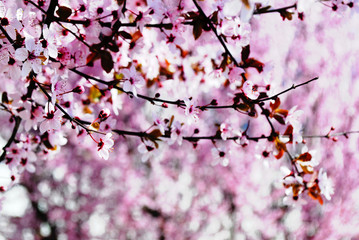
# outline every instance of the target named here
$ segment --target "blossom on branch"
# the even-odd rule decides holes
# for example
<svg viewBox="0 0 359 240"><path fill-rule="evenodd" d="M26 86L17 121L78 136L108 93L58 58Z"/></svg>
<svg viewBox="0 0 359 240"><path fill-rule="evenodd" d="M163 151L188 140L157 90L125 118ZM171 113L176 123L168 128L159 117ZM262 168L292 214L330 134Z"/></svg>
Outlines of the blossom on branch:
<svg viewBox="0 0 359 240"><path fill-rule="evenodd" d="M131 65L130 69L123 69L122 71L125 80L123 84L123 89L127 92L132 92L135 97L137 97L137 89L142 87L145 85L145 81L143 77L139 74L134 66L135 65Z"/></svg>
<svg viewBox="0 0 359 240"><path fill-rule="evenodd" d="M25 47L20 48L15 51L15 56L16 60L23 62L22 71L22 76L25 77L33 70L34 72L38 74L42 69L42 64L46 59L46 58L43 54L43 49L40 43L36 43L34 38L30 36L28 36L25 40Z"/></svg>
<svg viewBox="0 0 359 240"><path fill-rule="evenodd" d="M100 140L98 143L98 155L102 158L106 160L108 160L109 156L109 152L112 151L112 148L114 144L114 142L112 138L112 133L107 133L103 139L101 137Z"/></svg>

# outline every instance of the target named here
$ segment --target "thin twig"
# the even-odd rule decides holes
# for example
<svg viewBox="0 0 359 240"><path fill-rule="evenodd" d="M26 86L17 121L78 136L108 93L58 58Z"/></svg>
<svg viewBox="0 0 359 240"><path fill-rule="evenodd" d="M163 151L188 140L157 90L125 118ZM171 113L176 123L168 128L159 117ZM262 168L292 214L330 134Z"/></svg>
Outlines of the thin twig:
<svg viewBox="0 0 359 240"><path fill-rule="evenodd" d="M277 12L279 13L287 10L292 8L296 8L296 3L294 4L289 6L276 9L271 9L264 11L260 11L256 10L252 13L255 15L257 15L269 13Z"/></svg>
<svg viewBox="0 0 359 240"><path fill-rule="evenodd" d="M19 128L20 124L22 120L21 118L17 116L13 116L15 120L15 124L11 135L8 141L4 147L2 148L3 150L3 152L0 157L0 162L1 162L5 159L7 152L6 154L6 150L14 141Z"/></svg>
<svg viewBox="0 0 359 240"><path fill-rule="evenodd" d="M206 15L202 9L199 5L196 0L193 0L193 2L201 15L205 18L207 23L216 36L219 41L227 54L228 54L235 65L235 66L239 67L239 65L237 61L227 47L224 41L221 36L219 36L216 30L216 29L211 21Z"/></svg>
<svg viewBox="0 0 359 240"><path fill-rule="evenodd" d="M270 97L254 100L251 102L256 103L267 101L270 100L274 100L279 96L298 87L308 84L311 82L316 80L320 78L318 77L314 77L316 78L313 78L303 83L296 85L293 84L291 87L281 92Z"/></svg>

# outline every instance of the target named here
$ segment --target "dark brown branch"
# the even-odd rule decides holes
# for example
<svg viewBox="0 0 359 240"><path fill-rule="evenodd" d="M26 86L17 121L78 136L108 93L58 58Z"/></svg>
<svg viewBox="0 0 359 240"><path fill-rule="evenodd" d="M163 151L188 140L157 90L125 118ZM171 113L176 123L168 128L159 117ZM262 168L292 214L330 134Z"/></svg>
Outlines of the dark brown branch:
<svg viewBox="0 0 359 240"><path fill-rule="evenodd" d="M210 141L219 140L223 140L220 135L216 134L217 135L205 136L183 136L183 140L185 140L189 142L197 142L200 140L212 140ZM152 138L151 135L145 132L126 131L126 130L113 129L112 131L120 135L121 136L135 136L143 138ZM253 141L257 141L256 142L261 139L267 139L271 136L263 136L265 135L258 137L250 137L246 136L245 135L246 139ZM163 135L159 137L163 138L171 138L170 133L171 132L168 131ZM237 140L241 137L235 136L231 137L228 137L226 141L232 140Z"/></svg>
<svg viewBox="0 0 359 240"><path fill-rule="evenodd" d="M85 130L86 130L87 133L94 132L96 132L102 134L101 132L98 132L90 129L85 126L84 124L87 124L87 122L77 119L68 114L58 103L55 103L55 106L64 114L65 118L70 120L70 121L74 122ZM37 82L36 82L38 86L44 94L45 94L49 101L51 101L52 98L42 86Z"/></svg>
<svg viewBox="0 0 359 240"><path fill-rule="evenodd" d="M14 40L13 40L2 26L0 23L0 30L5 36L8 41L12 44L14 44Z"/></svg>
<svg viewBox="0 0 359 240"><path fill-rule="evenodd" d="M261 108L262 112L262 114L266 117L267 121L271 128L271 136L275 136L276 134L275 129L273 125L273 124L269 118L268 113L267 115L267 111L264 111L267 109L263 109L265 108L260 104L257 105Z"/></svg>
<svg viewBox="0 0 359 240"><path fill-rule="evenodd" d="M21 118L17 116L13 116L14 120L15 120L15 124L11 135L8 141L4 147L2 148L3 150L3 152L1 156L0 157L0 162L1 162L5 159L6 155L6 150L14 141L19 128L20 124L22 120Z"/></svg>
<svg viewBox="0 0 359 240"><path fill-rule="evenodd" d="M48 10L46 12L46 17L44 23L48 25L49 26L54 20L54 16L55 10L58 5L58 0L51 0L49 6Z"/></svg>
<svg viewBox="0 0 359 240"><path fill-rule="evenodd" d="M224 41L221 36L219 36L216 30L216 29L211 21L206 15L202 9L199 5L196 0L193 0L193 2L201 15L205 18L207 23L211 29L214 33L221 44L225 51L231 59L236 66L239 67L239 65L237 61L227 47Z"/></svg>
<svg viewBox="0 0 359 240"><path fill-rule="evenodd" d="M330 134L322 135L304 135L301 137L306 138L324 138L331 139L331 137L334 137L343 136L347 138L348 138L348 135L353 134L358 134L359 132L359 131L346 131L348 132L343 132Z"/></svg>
<svg viewBox="0 0 359 240"><path fill-rule="evenodd" d="M296 3L294 4L289 6L276 9L271 9L263 11L262 12L259 8L259 11L258 9L253 12L254 15L257 15L269 13L277 12L279 13L285 11L289 9L296 8Z"/></svg>
<svg viewBox="0 0 359 240"><path fill-rule="evenodd" d="M308 84L311 82L316 80L320 78L319 77L315 77L315 78L309 80L303 83L296 85L293 84L291 87L281 92L270 97L254 100L252 101L255 103L263 102L266 101L270 100L274 100L279 96L298 87Z"/></svg>

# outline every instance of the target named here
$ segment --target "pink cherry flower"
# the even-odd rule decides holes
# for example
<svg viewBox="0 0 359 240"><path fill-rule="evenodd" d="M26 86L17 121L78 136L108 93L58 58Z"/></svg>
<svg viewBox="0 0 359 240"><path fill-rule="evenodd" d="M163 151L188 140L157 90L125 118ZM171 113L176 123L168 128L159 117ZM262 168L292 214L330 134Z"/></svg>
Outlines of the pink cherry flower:
<svg viewBox="0 0 359 240"><path fill-rule="evenodd" d="M325 196L327 200L331 200L331 195L335 194L334 193L334 188L332 180L327 177L327 173L323 171L322 167L319 172L318 177L319 183L318 183L321 193L321 194Z"/></svg>
<svg viewBox="0 0 359 240"><path fill-rule="evenodd" d="M301 122L300 124L299 118L304 112L301 110L296 110L297 108L297 106L293 106L289 111L287 116L285 120L285 123L288 124L288 123L292 125L294 130L295 130L299 131L301 127Z"/></svg>
<svg viewBox="0 0 359 240"><path fill-rule="evenodd" d="M38 106L34 106L28 102L24 102L24 108L26 109L20 112L19 111L19 115L22 119L24 123L24 127L25 131L29 132L31 128L32 129L37 130L37 124L43 119L42 116L43 110L42 108Z"/></svg>
<svg viewBox="0 0 359 240"><path fill-rule="evenodd" d="M227 140L227 138L231 136L232 132L232 128L229 124L225 123L223 123L220 125L221 137L223 140Z"/></svg>
<svg viewBox="0 0 359 240"><path fill-rule="evenodd" d="M177 145L182 145L183 138L182 135L182 124L180 122L176 121L174 121L171 127L171 131L170 140L169 139L168 144L172 145L173 144L176 142L179 144Z"/></svg>
<svg viewBox="0 0 359 240"><path fill-rule="evenodd" d="M146 140L144 140L143 144L139 145L137 149L138 149L138 153L139 151L142 155L141 159L143 161L141 162L146 162L148 159L154 155L153 150L155 150L155 145L152 141Z"/></svg>
<svg viewBox="0 0 359 240"><path fill-rule="evenodd" d="M15 51L15 56L16 60L23 62L22 71L22 76L25 77L33 70L37 74L41 72L42 68L42 64L46 59L43 55L42 53L43 49L40 43L35 43L35 39L31 37L27 37L25 40L25 47L20 48Z"/></svg>
<svg viewBox="0 0 359 240"><path fill-rule="evenodd" d="M259 87L252 82L253 81L248 80L243 84L242 89L245 95L249 98L253 100L257 99L259 95L258 88Z"/></svg>
<svg viewBox="0 0 359 240"><path fill-rule="evenodd" d="M156 124L162 135L163 134L164 136L165 132L166 128L167 128L167 124L158 116L155 113L153 116L155 126Z"/></svg>
<svg viewBox="0 0 359 240"><path fill-rule="evenodd" d="M16 145L12 147L7 149L6 162L5 162L8 166L11 171L13 171L20 163L22 149L19 149L17 145Z"/></svg>
<svg viewBox="0 0 359 240"><path fill-rule="evenodd" d="M4 4L4 1L0 1L0 14L1 24L6 31L12 39L16 39L16 31L20 32L23 27L20 21L22 20L22 11L24 11L20 8L16 11L16 15L11 9L6 6L5 7L6 2L6 0Z"/></svg>
<svg viewBox="0 0 359 240"><path fill-rule="evenodd" d="M46 119L40 124L40 132L43 133L47 131L53 130L57 130L61 128L62 114L63 116L62 112L58 111L56 111L54 105L53 105L49 102L46 107L48 108L44 111L48 113L44 116L42 116Z"/></svg>
<svg viewBox="0 0 359 240"><path fill-rule="evenodd" d="M187 121L190 123L191 123L193 119L196 122L198 119L199 110L198 110L194 104L194 103L193 99L191 99L185 98L184 101L186 106L185 109L185 115L189 117Z"/></svg>
<svg viewBox="0 0 359 240"><path fill-rule="evenodd" d="M137 72L133 64L130 69L123 69L122 72L124 76L125 82L123 83L123 87L124 91L128 92L132 92L135 97L137 97L137 89L142 87L145 85L145 81L143 77Z"/></svg>
<svg viewBox="0 0 359 240"><path fill-rule="evenodd" d="M169 48L172 53L175 53L177 48L177 45L180 45L184 43L185 41L186 40L179 35L173 35L172 33L166 36L166 43L168 44Z"/></svg>
<svg viewBox="0 0 359 240"><path fill-rule="evenodd" d="M57 42L56 37L56 32L52 29L54 28L49 29L46 24L43 29L44 40L43 38L41 41L41 43L44 48L44 54L47 58L49 56L56 59L58 55L58 51L56 43ZM55 26L53 25L52 25L50 26Z"/></svg>
<svg viewBox="0 0 359 240"><path fill-rule="evenodd" d="M114 144L114 142L112 138L112 133L107 133L104 138L105 139L100 138L100 140L98 144L98 155L102 158L106 160L108 160L109 156L109 152L110 152Z"/></svg>
<svg viewBox="0 0 359 240"><path fill-rule="evenodd" d="M241 22L239 17L234 17L232 18L224 18L221 22L219 26L217 27L217 31L218 33L228 37L236 37L240 35L240 32Z"/></svg>
<svg viewBox="0 0 359 240"><path fill-rule="evenodd" d="M143 12L140 11L137 16L135 20L137 26L142 33L144 26L152 21L152 17L150 17L150 13L154 10L151 8L150 7L147 11Z"/></svg>

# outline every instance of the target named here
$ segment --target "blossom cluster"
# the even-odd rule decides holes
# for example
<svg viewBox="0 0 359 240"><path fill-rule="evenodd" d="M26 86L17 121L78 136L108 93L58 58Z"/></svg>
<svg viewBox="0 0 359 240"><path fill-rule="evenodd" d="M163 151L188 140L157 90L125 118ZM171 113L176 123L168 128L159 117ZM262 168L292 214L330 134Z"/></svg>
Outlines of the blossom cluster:
<svg viewBox="0 0 359 240"><path fill-rule="evenodd" d="M335 41L332 50L322 47L315 56L313 42L337 39L329 32L314 34L328 26L355 21L359 1L298 1L232 0L197 0L99 1L26 0L0 2L0 74L3 82L1 86L0 120L4 127L0 136L5 139L0 164L7 172L0 183L0 192L10 192L20 186L27 190L33 212L27 212L22 219L12 219L17 229L32 229L28 235L57 238L64 235L69 239L89 239L96 237L107 239L233 239L236 234L251 239L274 238L277 232L299 238L325 238L332 233L321 231L319 223L327 221L313 210L325 208L340 190L334 189L344 178L335 179L335 168L347 164L333 160L344 147L338 137L343 136L344 142L359 124L355 119L356 108L337 107L347 91L355 91L358 85L353 81L346 87L345 83L322 83L336 76L358 76L355 54ZM327 62L330 54L350 59L348 69L341 65L339 71ZM291 212L299 219L296 206L308 224L303 232L296 232L301 221L289 221ZM321 87L340 90L338 102L320 91ZM15 239L26 238L26 231L14 231L8 237ZM347 237L359 233L333 233L330 237ZM356 33L351 30L343 31L351 39L356 39ZM339 117L341 113L350 116L344 126ZM351 143L346 151L348 158L353 155ZM344 133L333 133L336 124ZM337 110L335 117L329 118L330 110ZM330 23L325 22L328 14L334 20ZM270 223L273 230L262 228ZM310 228L310 220L317 224Z"/></svg>

